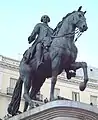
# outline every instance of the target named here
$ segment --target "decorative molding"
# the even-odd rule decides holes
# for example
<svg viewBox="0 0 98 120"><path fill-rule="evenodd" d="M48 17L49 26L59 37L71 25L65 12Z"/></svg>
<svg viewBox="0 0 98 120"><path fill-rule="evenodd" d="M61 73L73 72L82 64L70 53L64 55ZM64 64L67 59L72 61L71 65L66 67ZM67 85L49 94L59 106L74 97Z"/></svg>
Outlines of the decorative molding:
<svg viewBox="0 0 98 120"><path fill-rule="evenodd" d="M13 70L18 72L19 71L19 67L17 66L12 65L7 63L0 62L0 67L11 70L13 71Z"/></svg>
<svg viewBox="0 0 98 120"><path fill-rule="evenodd" d="M11 69L9 70L19 71L19 67L20 61L8 58L0 55L0 65L2 68Z"/></svg>

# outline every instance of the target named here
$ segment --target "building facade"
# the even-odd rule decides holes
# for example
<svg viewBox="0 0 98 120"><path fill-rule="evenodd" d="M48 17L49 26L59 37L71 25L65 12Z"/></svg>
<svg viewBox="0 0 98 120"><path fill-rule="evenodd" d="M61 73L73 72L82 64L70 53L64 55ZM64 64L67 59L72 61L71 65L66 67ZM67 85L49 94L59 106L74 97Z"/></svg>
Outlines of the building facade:
<svg viewBox="0 0 98 120"><path fill-rule="evenodd" d="M79 89L79 84L82 80L83 82L83 74L81 69L77 71L77 73L76 77L71 79L72 80L68 80L67 81L65 72L58 76L58 80L55 89L55 98L57 98L57 96L60 96L70 100L77 101L88 104L93 104L96 108L98 104L98 68L88 67L88 71L89 81L86 89L82 93ZM0 118L3 118L7 113L7 108L12 96L14 88L19 76L19 61L8 58L0 55ZM39 99L40 101L44 101L45 98L49 99L50 91L50 87L51 79L46 79L46 80L42 87L40 91ZM24 100L22 96L21 106L20 107L20 111L22 111L23 110Z"/></svg>

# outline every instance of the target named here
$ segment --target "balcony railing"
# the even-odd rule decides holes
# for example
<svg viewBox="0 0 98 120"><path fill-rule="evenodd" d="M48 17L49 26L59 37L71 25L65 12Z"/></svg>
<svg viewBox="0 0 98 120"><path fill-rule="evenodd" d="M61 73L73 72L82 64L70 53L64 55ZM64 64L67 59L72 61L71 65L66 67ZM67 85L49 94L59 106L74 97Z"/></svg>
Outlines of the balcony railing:
<svg viewBox="0 0 98 120"><path fill-rule="evenodd" d="M39 93L36 95L36 96L35 100L39 101L43 101L43 95ZM14 88L8 87L7 90L7 95L13 95Z"/></svg>

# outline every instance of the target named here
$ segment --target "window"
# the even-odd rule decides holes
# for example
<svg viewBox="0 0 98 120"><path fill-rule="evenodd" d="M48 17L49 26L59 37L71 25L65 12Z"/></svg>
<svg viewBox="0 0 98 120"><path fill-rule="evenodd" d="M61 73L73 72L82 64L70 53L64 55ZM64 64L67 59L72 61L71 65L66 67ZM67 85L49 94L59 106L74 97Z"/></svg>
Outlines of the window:
<svg viewBox="0 0 98 120"><path fill-rule="evenodd" d="M55 88L54 91L54 98L57 98L60 94L60 89L59 88Z"/></svg>
<svg viewBox="0 0 98 120"><path fill-rule="evenodd" d="M97 96L90 95L90 103L94 104L92 105L97 105Z"/></svg>
<svg viewBox="0 0 98 120"><path fill-rule="evenodd" d="M12 95L17 81L17 79L11 78L10 79L10 84L8 88L7 89L7 93L8 95Z"/></svg>
<svg viewBox="0 0 98 120"><path fill-rule="evenodd" d="M78 92L72 92L72 100L75 101L80 101L80 96Z"/></svg>
<svg viewBox="0 0 98 120"><path fill-rule="evenodd" d="M8 87L13 88L15 88L16 83L17 81L18 80L14 78L10 78L10 86Z"/></svg>

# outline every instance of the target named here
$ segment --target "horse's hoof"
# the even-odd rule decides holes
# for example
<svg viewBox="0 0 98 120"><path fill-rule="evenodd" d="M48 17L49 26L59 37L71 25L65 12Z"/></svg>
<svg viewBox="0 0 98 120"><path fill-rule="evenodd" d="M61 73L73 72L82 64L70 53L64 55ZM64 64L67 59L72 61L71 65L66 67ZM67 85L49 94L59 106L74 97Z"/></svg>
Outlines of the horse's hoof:
<svg viewBox="0 0 98 120"><path fill-rule="evenodd" d="M29 109L30 110L34 108L34 106L30 106Z"/></svg>
<svg viewBox="0 0 98 120"><path fill-rule="evenodd" d="M80 91L84 91L86 87L86 84L83 82L81 82L79 86Z"/></svg>
<svg viewBox="0 0 98 120"><path fill-rule="evenodd" d="M50 98L50 101L54 101L55 99L54 98Z"/></svg>
<svg viewBox="0 0 98 120"><path fill-rule="evenodd" d="M16 113L20 114L23 112L19 111Z"/></svg>
<svg viewBox="0 0 98 120"><path fill-rule="evenodd" d="M69 72L67 75L67 79L71 79L71 74Z"/></svg>
<svg viewBox="0 0 98 120"><path fill-rule="evenodd" d="M28 108L30 109L34 108L34 104L32 100L29 104L30 107Z"/></svg>

